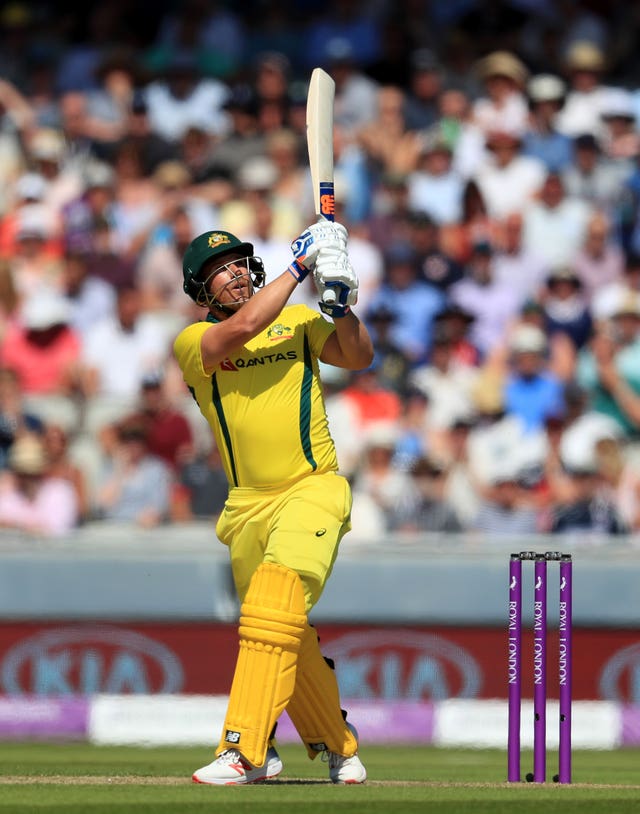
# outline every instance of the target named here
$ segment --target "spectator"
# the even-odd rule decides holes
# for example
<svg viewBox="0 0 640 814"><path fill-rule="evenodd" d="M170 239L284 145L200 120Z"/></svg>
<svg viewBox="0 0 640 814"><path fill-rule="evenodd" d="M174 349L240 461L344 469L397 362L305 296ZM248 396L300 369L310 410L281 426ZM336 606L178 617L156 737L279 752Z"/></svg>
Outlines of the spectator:
<svg viewBox="0 0 640 814"><path fill-rule="evenodd" d="M445 492L446 472L442 466L426 457L421 457L413 463L410 469L412 491L391 513L389 524L392 531L407 532L460 532L462 527L452 507L448 502Z"/></svg>
<svg viewBox="0 0 640 814"><path fill-rule="evenodd" d="M528 484L519 480L519 473L513 470L511 463L507 459L504 463L504 472L496 471L492 478L491 483L486 495L480 504L477 515L473 522L473 530L486 533L488 543L493 536L504 537L525 534L535 534L538 530L538 520L536 507Z"/></svg>
<svg viewBox="0 0 640 814"><path fill-rule="evenodd" d="M98 277L91 275L89 263L90 259L87 252L71 245L66 250L62 260L61 275L61 291L69 308L69 324L79 337L83 338L94 324L106 318L111 318L115 315L116 301L116 293L113 286Z"/></svg>
<svg viewBox="0 0 640 814"><path fill-rule="evenodd" d="M556 129L557 117L564 104L566 92L566 85L560 77L550 74L539 74L530 79L527 86L530 114L529 123L523 140L523 154L535 157L541 160L548 171L563 171L571 164L573 156L573 145L570 137Z"/></svg>
<svg viewBox="0 0 640 814"><path fill-rule="evenodd" d="M193 438L190 426L183 413L173 408L166 392L163 373L159 371L151 371L142 377L140 396L140 417L145 429L146 442L149 453L160 459L174 471L178 471L193 446Z"/></svg>
<svg viewBox="0 0 640 814"><path fill-rule="evenodd" d="M178 149L177 145L153 131L149 120L148 109L143 90L137 88L134 92L126 111L122 135L117 141L101 147L99 154L102 159L112 164L115 157L124 141L136 147L143 163L143 170L145 175L151 175L160 163L165 161L176 160L178 156Z"/></svg>
<svg viewBox="0 0 640 814"><path fill-rule="evenodd" d="M476 66L476 72L483 85L484 94L473 103L473 120L486 136L490 133L499 131L515 133L523 133L526 126L528 113L526 99L523 92L528 76L527 68L516 55L507 51L495 51L483 58Z"/></svg>
<svg viewBox="0 0 640 814"><path fill-rule="evenodd" d="M28 140L30 134L35 126L35 114L30 104L14 84L2 77L0 81L0 214L4 214L9 203L11 187L16 180L26 169L22 148L22 139Z"/></svg>
<svg viewBox="0 0 640 814"><path fill-rule="evenodd" d="M570 341L575 352L579 351L590 339L593 327L593 322L590 310L579 278L575 270L570 267L560 267L552 271L547 279L546 290L542 297L546 331L549 336L554 336L559 333L565 335Z"/></svg>
<svg viewBox="0 0 640 814"><path fill-rule="evenodd" d="M471 412L473 390L477 376L477 369L471 366L457 364L455 357L454 336L443 322L439 321L434 330L429 362L415 368L410 375L410 381L413 386L426 395L430 404L430 426L441 433L448 425L452 414L462 414Z"/></svg>
<svg viewBox="0 0 640 814"><path fill-rule="evenodd" d="M58 536L67 534L75 528L78 520L77 497L73 486L68 480L48 474L48 462L42 440L37 435L23 434L12 444L8 460L8 471L0 475L0 527L23 531L31 535Z"/></svg>
<svg viewBox="0 0 640 814"><path fill-rule="evenodd" d="M520 306L521 298L517 288L495 279L494 247L485 241L474 245L465 278L454 285L450 291L450 300L474 319L470 329L470 339L483 358L490 354L502 341L508 325L518 312Z"/></svg>
<svg viewBox="0 0 640 814"><path fill-rule="evenodd" d="M462 179L452 166L453 151L451 146L437 127L423 133L421 143L415 166L408 176L409 209L415 212L424 212L439 224L455 223L460 219L462 199L464 187Z"/></svg>
<svg viewBox="0 0 640 814"><path fill-rule="evenodd" d="M60 285L60 264L58 247L53 244L50 219L37 205L29 205L22 208L16 213L15 228L15 244L13 249L8 248L10 269L16 291L21 302L38 293L43 287L54 289Z"/></svg>
<svg viewBox="0 0 640 814"><path fill-rule="evenodd" d="M432 320L444 303L444 295L435 287L418 278L417 261L414 251L404 244L390 246L386 253L386 265L385 278L370 302L370 308L377 308L383 305L392 311L396 318L391 330L391 338L413 365L426 358L431 342Z"/></svg>
<svg viewBox="0 0 640 814"><path fill-rule="evenodd" d="M539 249L531 246L525 246L523 242L523 218L521 213L511 213L498 224L497 228L496 249L494 264L496 281L503 286L513 287L517 291L522 305L529 300L537 298L544 286L547 269L547 265Z"/></svg>
<svg viewBox="0 0 640 814"><path fill-rule="evenodd" d="M459 306L452 303L444 307L436 316L434 320L434 330L442 329L448 335L452 348L452 359L455 365L461 367L476 367L480 361L478 350L469 338L470 328L474 321L474 316Z"/></svg>
<svg viewBox="0 0 640 814"><path fill-rule="evenodd" d="M18 376L15 370L5 367L0 367L0 469L4 469L7 465L8 455L12 445L17 437L26 434L40 435L44 429L42 420L25 406Z"/></svg>
<svg viewBox="0 0 640 814"><path fill-rule="evenodd" d="M397 423L397 439L394 452L393 465L404 471L410 471L415 462L424 456L431 455L433 445L430 427L430 404L429 397L422 391L416 388L412 388L403 393L402 408L402 414Z"/></svg>
<svg viewBox="0 0 640 814"><path fill-rule="evenodd" d="M481 501L480 486L472 474L469 460L468 447L469 436L475 424L476 419L473 413L450 416L447 431L443 437L444 442L440 451L446 470L443 494L448 504L453 510L458 521L465 530L471 528L478 513Z"/></svg>
<svg viewBox="0 0 640 814"><path fill-rule="evenodd" d="M48 476L69 482L73 487L77 509L77 523L90 518L89 485L84 471L71 457L69 446L70 436L61 425L51 423L47 423L42 434L43 447L48 463Z"/></svg>
<svg viewBox="0 0 640 814"><path fill-rule="evenodd" d="M0 353L0 363L16 372L22 392L31 395L70 395L76 391L78 383L81 343L80 337L69 325L69 306L61 295L45 290L27 300L21 311L19 321L8 327Z"/></svg>
<svg viewBox="0 0 640 814"><path fill-rule="evenodd" d="M222 107L228 95L228 87L218 79L203 77L198 68L194 57L187 54L176 53L157 78L146 87L145 98L152 131L169 142L178 143L190 126L196 125L202 127L205 132L212 135L222 135L226 129L226 119Z"/></svg>
<svg viewBox="0 0 640 814"><path fill-rule="evenodd" d="M506 379L504 393L504 405L506 414L516 416L520 418L526 432L539 432L544 426L545 420L548 416L562 414L564 407L562 399L563 388L561 383L550 370L545 360L547 349L546 337L541 330L531 325L519 325L510 337L511 367Z"/></svg>
<svg viewBox="0 0 640 814"><path fill-rule="evenodd" d="M377 84L363 70L364 63L358 57L359 48L349 41L347 33L321 40L322 54L319 61L309 63L313 65L324 64L336 82L335 97L335 123L352 136L361 128L374 121L376 113ZM305 46L305 62L309 60L313 47L310 42L310 47Z"/></svg>
<svg viewBox="0 0 640 814"><path fill-rule="evenodd" d="M421 274L419 275L424 281L437 288L444 293L456 282L463 278L464 272L462 265L454 260L442 247L443 242L442 237L447 227L438 225L435 220L423 211L412 212L409 218L408 242L414 250Z"/></svg>
<svg viewBox="0 0 640 814"><path fill-rule="evenodd" d="M342 390L342 399L351 407L356 421L357 431L362 437L370 427L381 424L392 425L399 419L402 410L400 397L393 391L383 386L378 378L379 361L375 360L370 367L360 371L354 371L351 375L351 382Z"/></svg>
<svg viewBox="0 0 640 814"><path fill-rule="evenodd" d="M144 316L141 310L141 294L134 285L118 289L115 317L105 319L93 325L86 335L82 355L82 376L84 393L90 398L94 396L109 397L131 402L137 398L144 375L160 365L168 353L168 343L163 333L154 321Z"/></svg>
<svg viewBox="0 0 640 814"><path fill-rule="evenodd" d="M233 86L223 106L228 116L229 122L227 129L217 141L211 156L211 171L213 175L229 179L235 179L242 166L251 159L262 157L265 151L265 137L258 125L258 102L254 88L249 83L240 83Z"/></svg>
<svg viewBox="0 0 640 814"><path fill-rule="evenodd" d="M486 205L488 214L492 218L502 219L514 212L520 212L532 201L542 185L545 175L545 167L541 160L523 153L522 148L524 130L508 129L503 125L487 132L485 138L488 157L478 168L473 177L479 188Z"/></svg>
<svg viewBox="0 0 640 814"><path fill-rule="evenodd" d="M386 530L390 529L393 516L405 502L411 490L411 479L408 474L394 465L394 452L398 434L391 423L370 424L365 433L364 444L361 462L354 475L352 484L354 505L360 500L360 495L364 495L374 503L383 513Z"/></svg>
<svg viewBox="0 0 640 814"><path fill-rule="evenodd" d="M560 444L560 452L562 463L572 482L572 495L566 501L555 505L552 513L550 532L557 534L570 534L583 543L588 541L592 536L622 534L629 530L618 512L612 493L598 469L597 448L607 439L616 440L617 431L614 426L610 429L597 417L585 415L564 432Z"/></svg>
<svg viewBox="0 0 640 814"><path fill-rule="evenodd" d="M449 283L457 281L463 275L459 264L467 262L470 258L472 244L484 241L491 241L495 239L497 226L496 222L488 216L487 209L484 199L476 182L470 179L465 183L462 194L460 219L455 222L441 225L439 245L442 253L457 265L458 271L453 280L448 274Z"/></svg>
<svg viewBox="0 0 640 814"><path fill-rule="evenodd" d="M586 232L583 243L576 253L571 264L583 286L587 299L590 303L596 294L611 284L621 283L624 273L625 257L622 249L615 236L610 219L603 212L595 211L588 221Z"/></svg>
<svg viewBox="0 0 640 814"><path fill-rule="evenodd" d="M112 241L111 251L119 251L123 248L117 244L115 228L115 176L111 166L103 162L91 161L82 168L82 192L62 208L62 228L66 243L89 252L96 251L96 229L100 223L110 224Z"/></svg>
<svg viewBox="0 0 640 814"><path fill-rule="evenodd" d="M174 491L174 504L172 515L174 521L187 521L199 519L216 520L223 508L228 494L228 482L222 466L219 452L214 444L207 452L201 450L182 462L178 475L179 481L178 486Z"/></svg>
<svg viewBox="0 0 640 814"><path fill-rule="evenodd" d="M427 48L418 48L410 54L409 65L408 92L404 106L407 126L409 130L423 130L435 124L440 115L439 98L445 87L445 71L434 51Z"/></svg>
<svg viewBox="0 0 640 814"><path fill-rule="evenodd" d="M592 206L583 200L568 196L561 176L556 173L549 173L543 181L536 200L529 201L523 210L523 245L525 250L538 253L548 268L570 263L584 241L588 222L593 210Z"/></svg>
<svg viewBox="0 0 640 814"><path fill-rule="evenodd" d="M137 416L129 416L121 421L116 428L116 442L114 452L103 473L96 497L97 509L105 520L124 523L132 523L144 528L152 528L167 519L170 511L171 485L172 478L169 468L158 458L150 454L147 444L145 426Z"/></svg>
<svg viewBox="0 0 640 814"><path fill-rule="evenodd" d="M383 304L367 311L365 320L373 342L375 356L378 366L378 379L383 386L401 395L406 392L410 366L409 360L392 339L392 328L396 318L392 311Z"/></svg>
<svg viewBox="0 0 640 814"><path fill-rule="evenodd" d="M569 48L564 59L563 69L569 83L569 87L564 106L558 116L557 125L559 131L573 138L586 133L598 136L602 133L601 113L607 94L607 89L602 83L606 68L605 56L599 45L586 41L576 41Z"/></svg>
<svg viewBox="0 0 640 814"><path fill-rule="evenodd" d="M640 139L636 125L635 105L633 95L630 91L620 88L610 88L601 109L601 117L603 124L603 132L601 140L603 151L608 158L612 160L619 171L622 179L628 177L633 170L635 160L640 150Z"/></svg>
<svg viewBox="0 0 640 814"><path fill-rule="evenodd" d="M621 215L625 197L623 191L625 183L632 177L632 169L625 173L603 154L598 139L591 133L578 135L574 141L573 162L560 173L567 195L577 200L585 202L591 206L600 209L616 220Z"/></svg>
<svg viewBox="0 0 640 814"><path fill-rule="evenodd" d="M588 392L591 409L615 419L628 437L637 438L640 431L640 342L640 300L637 292L624 292L610 306L607 314L600 312L599 317L609 316L606 320L599 322L589 346L581 352L578 358L576 374L577 382Z"/></svg>
<svg viewBox="0 0 640 814"><path fill-rule="evenodd" d="M378 174L404 175L414 167L421 144L421 139L414 129L409 127L405 117L406 97L404 89L391 85L381 85L377 92L377 108L374 120L360 128L357 135L358 142L365 152L368 160L372 162Z"/></svg>

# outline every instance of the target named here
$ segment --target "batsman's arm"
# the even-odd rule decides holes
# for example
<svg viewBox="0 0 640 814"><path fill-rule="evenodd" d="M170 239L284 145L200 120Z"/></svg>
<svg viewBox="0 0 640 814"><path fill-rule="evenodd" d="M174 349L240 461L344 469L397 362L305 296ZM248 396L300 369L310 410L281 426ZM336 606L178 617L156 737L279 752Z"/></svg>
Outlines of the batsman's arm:
<svg viewBox="0 0 640 814"><path fill-rule="evenodd" d="M350 370L359 370L369 367L373 361L374 353L373 345L369 334L365 326L351 310L343 317L335 321L335 331L327 338L319 359L324 363Z"/></svg>
<svg viewBox="0 0 640 814"><path fill-rule="evenodd" d="M234 314L221 322L213 324L202 334L201 349L203 365L206 372L211 373L229 354L233 350L240 347L269 325L282 310L298 283L288 269L252 296L250 300Z"/></svg>

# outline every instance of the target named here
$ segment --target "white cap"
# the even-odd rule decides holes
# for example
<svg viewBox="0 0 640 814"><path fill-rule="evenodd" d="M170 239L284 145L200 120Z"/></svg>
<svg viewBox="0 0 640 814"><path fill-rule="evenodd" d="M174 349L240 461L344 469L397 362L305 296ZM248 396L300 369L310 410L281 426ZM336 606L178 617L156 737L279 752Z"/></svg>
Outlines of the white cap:
<svg viewBox="0 0 640 814"><path fill-rule="evenodd" d="M51 234L51 218L48 209L42 204L38 204L34 203L25 205L18 210L16 221L16 235L17 241L31 237L36 237L44 240Z"/></svg>
<svg viewBox="0 0 640 814"><path fill-rule="evenodd" d="M238 173L238 181L241 188L245 190L270 190L276 181L278 173L275 164L268 158L264 156L257 156L244 162Z"/></svg>
<svg viewBox="0 0 640 814"><path fill-rule="evenodd" d="M42 128L35 132L28 145L28 149L32 157L37 160L41 160L59 162L63 155L64 149L64 138L60 132L52 128Z"/></svg>
<svg viewBox="0 0 640 814"><path fill-rule="evenodd" d="M560 442L560 458L564 466L571 471L587 473L595 471L597 466L595 455L596 444L603 440L617 440L622 438L624 433L621 427L612 417L599 413L592 412L584 414L577 419L563 432Z"/></svg>
<svg viewBox="0 0 640 814"><path fill-rule="evenodd" d="M510 340L509 345L512 352L517 353L525 353L529 352L536 353L541 353L545 351L547 346L546 336L542 330L534 325L526 324L522 324L516 328Z"/></svg>
<svg viewBox="0 0 640 814"><path fill-rule="evenodd" d="M535 76L528 82L527 89L528 95L532 101L537 102L554 101L561 100L564 96L566 92L566 86L563 80L556 76L551 74L540 74Z"/></svg>
<svg viewBox="0 0 640 814"><path fill-rule="evenodd" d="M31 172L22 175L15 183L15 194L18 199L27 200L40 200L43 198L47 188L47 182L45 178L38 173Z"/></svg>
<svg viewBox="0 0 640 814"><path fill-rule="evenodd" d="M600 105L600 113L602 118L619 117L634 120L636 117L636 110L632 94L628 91L622 88L611 87L607 89L603 99Z"/></svg>
<svg viewBox="0 0 640 814"><path fill-rule="evenodd" d="M40 289L37 293L31 296L24 305L21 312L21 321L25 328L32 330L45 330L55 325L66 324L70 317L70 308L67 300L56 292Z"/></svg>
<svg viewBox="0 0 640 814"><path fill-rule="evenodd" d="M624 314L631 314L640 315L640 294L633 290L623 286L611 286L601 292L594 302L593 313L597 320L608 320Z"/></svg>

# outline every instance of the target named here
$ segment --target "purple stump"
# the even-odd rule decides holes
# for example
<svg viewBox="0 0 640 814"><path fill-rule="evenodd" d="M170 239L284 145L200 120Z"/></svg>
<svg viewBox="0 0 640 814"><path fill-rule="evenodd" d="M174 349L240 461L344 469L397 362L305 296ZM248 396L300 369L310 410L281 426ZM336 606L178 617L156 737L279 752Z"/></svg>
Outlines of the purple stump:
<svg viewBox="0 0 640 814"><path fill-rule="evenodd" d="M522 589L521 583L522 571L522 562L519 554L512 554L510 559L509 574L509 615L508 640L508 782L520 782L520 741L521 719L521 685Z"/></svg>
<svg viewBox="0 0 640 814"><path fill-rule="evenodd" d="M534 654L534 754L533 781L537 783L544 783L546 778L546 652L547 626L547 562L544 555L540 555L535 559L534 572L534 634L533 638Z"/></svg>
<svg viewBox="0 0 640 814"><path fill-rule="evenodd" d="M559 568L560 574L559 623L559 768L558 779L560 783L571 783L571 747L572 665L572 560L571 555L562 555Z"/></svg>

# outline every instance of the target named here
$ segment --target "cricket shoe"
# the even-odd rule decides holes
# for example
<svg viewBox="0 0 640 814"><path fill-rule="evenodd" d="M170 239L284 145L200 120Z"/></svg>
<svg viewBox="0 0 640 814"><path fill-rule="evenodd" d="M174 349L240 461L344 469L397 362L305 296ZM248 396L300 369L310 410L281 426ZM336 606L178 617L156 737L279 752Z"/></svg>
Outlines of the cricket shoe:
<svg viewBox="0 0 640 814"><path fill-rule="evenodd" d="M264 765L258 767L254 766L247 761L238 750L232 749L222 752L214 761L195 771L192 777L193 781L200 784L225 785L239 785L255 783L272 779L279 775L282 770L283 765L275 748L269 747Z"/></svg>
<svg viewBox="0 0 640 814"><path fill-rule="evenodd" d="M357 753L349 758L330 751L326 751L326 759L329 765L329 776L331 781L335 784L360 784L365 782L367 774L364 766L359 758ZM347 725L357 741L358 735L357 731L353 725L348 723Z"/></svg>

